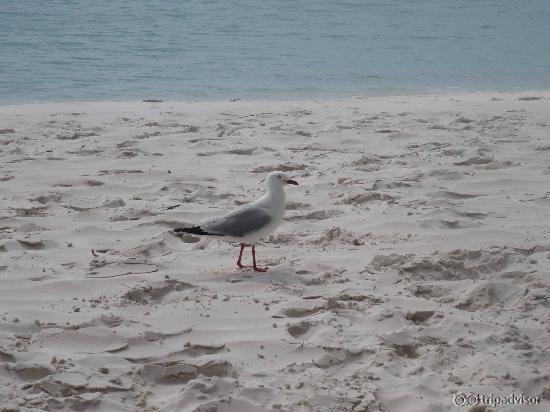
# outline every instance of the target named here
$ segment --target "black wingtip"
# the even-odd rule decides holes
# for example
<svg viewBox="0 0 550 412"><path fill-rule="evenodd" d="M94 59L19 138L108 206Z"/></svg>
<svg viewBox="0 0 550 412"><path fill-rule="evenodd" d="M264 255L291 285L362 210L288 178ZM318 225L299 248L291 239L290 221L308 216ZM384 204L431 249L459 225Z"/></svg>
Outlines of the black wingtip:
<svg viewBox="0 0 550 412"><path fill-rule="evenodd" d="M208 235L209 233L203 230L200 226L195 226L197 227L183 228L177 228L173 230L173 232L178 233L186 233L198 235Z"/></svg>

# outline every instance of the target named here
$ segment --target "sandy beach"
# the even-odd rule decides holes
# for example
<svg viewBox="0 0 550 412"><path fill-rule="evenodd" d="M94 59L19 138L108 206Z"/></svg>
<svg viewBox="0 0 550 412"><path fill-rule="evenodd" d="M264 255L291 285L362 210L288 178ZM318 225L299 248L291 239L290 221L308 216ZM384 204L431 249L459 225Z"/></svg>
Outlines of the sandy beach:
<svg viewBox="0 0 550 412"><path fill-rule="evenodd" d="M513 394L540 398L539 405L498 407L498 411L548 411L550 388L550 91L304 101L189 103L166 102L58 103L0 106L0 412L41 410L246 412L261 411L490 411L490 407L455 406L452 394L463 393L502 396ZM257 245L259 264L270 268L266 273L237 270L238 245L188 235L178 238L171 233L172 228L199 223L261 196L268 171L283 170L300 184L288 188L285 221L276 233Z"/></svg>

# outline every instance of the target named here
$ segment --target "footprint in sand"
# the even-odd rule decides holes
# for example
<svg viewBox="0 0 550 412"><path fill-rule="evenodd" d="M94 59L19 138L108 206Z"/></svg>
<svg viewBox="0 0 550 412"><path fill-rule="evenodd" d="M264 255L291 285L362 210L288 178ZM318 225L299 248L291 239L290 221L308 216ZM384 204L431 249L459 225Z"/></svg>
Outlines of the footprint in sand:
<svg viewBox="0 0 550 412"><path fill-rule="evenodd" d="M477 166L483 169L500 169L509 167L513 165L513 162L509 161L498 161L493 158L483 157L474 157L464 161L452 163L457 166Z"/></svg>
<svg viewBox="0 0 550 412"><path fill-rule="evenodd" d="M43 194L42 194L35 197L28 199L31 201L35 201L41 204L45 205L51 203L57 203L61 201L62 197L62 193L56 192L51 192Z"/></svg>
<svg viewBox="0 0 550 412"><path fill-rule="evenodd" d="M73 154L79 156L96 156L104 152L106 150L104 149L87 149L79 148L81 149L70 151L66 151L67 154Z"/></svg>
<svg viewBox="0 0 550 412"><path fill-rule="evenodd" d="M165 384L186 383L201 376L213 376L224 377L228 376L237 377L237 373L230 362L223 360L216 360L206 361L196 364L192 364L186 361L171 360L171 361L161 361L144 364L142 374L145 379L160 384Z"/></svg>
<svg viewBox="0 0 550 412"><path fill-rule="evenodd" d="M209 156L213 156L221 154L230 154L242 156L249 156L256 153L257 149L258 148L243 148L241 149L237 149L218 151L205 152L201 152L197 153L197 156L205 157Z"/></svg>
<svg viewBox="0 0 550 412"><path fill-rule="evenodd" d="M331 209L333 210L321 210L312 212L305 214L288 217L287 220L291 221L308 220L318 221L325 220L335 217L340 216L345 213L340 210Z"/></svg>
<svg viewBox="0 0 550 412"><path fill-rule="evenodd" d="M10 209L8 210L13 210L18 217L43 217L48 216L48 207L44 206L38 206L40 207L20 208Z"/></svg>
<svg viewBox="0 0 550 412"><path fill-rule="evenodd" d="M188 283L175 280L167 280L163 281L149 282L144 285L134 287L123 295L122 298L130 302L140 304L148 304L151 302L159 302L168 294L175 291L181 291L191 289L196 287Z"/></svg>
<svg viewBox="0 0 550 412"><path fill-rule="evenodd" d="M281 164L273 166L265 166L257 167L251 171L254 173L268 173L274 171L281 171L285 172L306 170L307 166L303 164L294 164L288 163L286 164Z"/></svg>
<svg viewBox="0 0 550 412"><path fill-rule="evenodd" d="M160 136L161 134L161 132L157 131L155 132L147 132L134 136L133 139L143 140L144 139L148 139L152 137Z"/></svg>
<svg viewBox="0 0 550 412"><path fill-rule="evenodd" d="M68 180L62 181L53 185L53 187L70 187L87 186L92 187L101 186L105 185L105 183L101 181L92 179L70 179L72 180Z"/></svg>
<svg viewBox="0 0 550 412"><path fill-rule="evenodd" d="M463 178L464 177L464 173L455 171L451 171L446 169L435 169L429 173L429 176L435 178L439 180L458 180Z"/></svg>
<svg viewBox="0 0 550 412"><path fill-rule="evenodd" d="M110 222L128 221L139 220L143 218L148 217L157 216L159 213L152 211L148 209L131 209L123 213L112 216L109 219Z"/></svg>
<svg viewBox="0 0 550 412"><path fill-rule="evenodd" d="M16 239L14 240L9 240L1 246L0 251L6 252L9 251L16 251L20 250L31 251L38 251L50 249L58 247L58 243L52 240L40 240Z"/></svg>
<svg viewBox="0 0 550 412"><path fill-rule="evenodd" d="M443 190L444 191L438 191L433 193L432 196L436 198L455 199L455 200L464 199L471 199L479 197L486 196L485 194L472 194L460 193L451 191L447 191Z"/></svg>
<svg viewBox="0 0 550 412"><path fill-rule="evenodd" d="M469 279L481 279L489 275L502 272L515 261L521 260L521 256L502 248L495 247L490 249L470 250L457 249L447 253L435 254L431 256L413 260L403 264L398 265L399 274L412 280L423 280L427 281L440 280L448 280L453 281Z"/></svg>
<svg viewBox="0 0 550 412"><path fill-rule="evenodd" d="M443 219L437 220L424 220L419 223L419 226L423 228L438 229L468 229L479 228L483 225L479 222L475 222L456 220L447 220Z"/></svg>
<svg viewBox="0 0 550 412"><path fill-rule="evenodd" d="M396 203L396 198L388 194L371 191L366 193L356 194L351 194L347 196L344 200L336 202L336 204L344 204L355 205L355 206L371 202L378 201L382 201L386 202L390 204Z"/></svg>
<svg viewBox="0 0 550 412"><path fill-rule="evenodd" d="M179 354L184 354L195 358L200 357L206 355L218 354L219 353L227 352L230 350L223 344L213 344L209 345L199 344L195 344L187 343L184 349L176 353Z"/></svg>
<svg viewBox="0 0 550 412"><path fill-rule="evenodd" d="M120 159L128 159L133 158L139 156L148 157L149 153L145 151L138 148L133 148L130 150L124 150L120 151L118 155L116 157Z"/></svg>
<svg viewBox="0 0 550 412"><path fill-rule="evenodd" d="M404 317L415 324L421 324L425 323L430 319L431 319L435 312L434 310L413 310L415 311L410 311L405 314Z"/></svg>
<svg viewBox="0 0 550 412"><path fill-rule="evenodd" d="M21 240L17 239L18 244L24 249L27 250L40 250L49 249L53 248L57 246L57 243L55 241L47 240L38 240L34 241L30 240Z"/></svg>
<svg viewBox="0 0 550 412"><path fill-rule="evenodd" d="M83 138L97 136L97 133L93 132L70 132L68 133L58 134L57 133L56 138L60 140L75 140Z"/></svg>
<svg viewBox="0 0 550 412"><path fill-rule="evenodd" d="M72 353L94 353L113 352L118 351L128 346L127 337L119 332L104 328L98 327L89 327L76 330L61 330L56 328L46 329L32 336L31 348L35 346L34 351L43 351L53 354L58 354L62 353L65 356Z"/></svg>
<svg viewBox="0 0 550 412"><path fill-rule="evenodd" d="M455 306L458 309L470 312L481 310L494 306L501 307L516 308L516 301L520 299L524 293L523 289L509 283L489 281L491 282L476 283L474 287L467 291L457 298L458 302Z"/></svg>
<svg viewBox="0 0 550 412"><path fill-rule="evenodd" d="M31 362L19 361L13 364L8 363L5 368L14 372L22 379L28 381L34 381L39 380L47 376L55 374L56 372L55 368L50 365L46 364L42 364L37 362Z"/></svg>
<svg viewBox="0 0 550 412"><path fill-rule="evenodd" d="M418 358L420 354L418 350L420 346L419 342L414 338L405 332L395 332L393 333L387 334L381 337L385 344L390 347L395 354L399 357L414 359Z"/></svg>
<svg viewBox="0 0 550 412"><path fill-rule="evenodd" d="M112 170L102 170L98 171L98 175L101 176L107 175L128 174L141 174L145 173L141 170L137 169L114 169Z"/></svg>
<svg viewBox="0 0 550 412"><path fill-rule="evenodd" d="M301 337L307 333L313 326L317 324L317 322L313 322L305 320L295 323L290 323L286 325L286 330L292 338L297 338Z"/></svg>

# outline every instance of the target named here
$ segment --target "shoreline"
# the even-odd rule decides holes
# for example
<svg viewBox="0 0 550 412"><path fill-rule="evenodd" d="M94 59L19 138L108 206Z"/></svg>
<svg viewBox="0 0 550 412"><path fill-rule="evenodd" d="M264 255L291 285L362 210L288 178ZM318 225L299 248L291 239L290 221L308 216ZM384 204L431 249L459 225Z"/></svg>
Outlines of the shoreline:
<svg viewBox="0 0 550 412"><path fill-rule="evenodd" d="M550 89L527 89L529 90L509 91L465 91L432 93L383 95L363 96L323 97L291 98L285 99L281 98L267 99L260 98L256 99L244 99L238 98L223 100L219 99L205 100L167 100L157 99L127 100L99 100L83 101L79 100L59 101L26 102L22 103L0 103L0 108L28 106L61 105L118 104L134 104L138 103L161 104L200 105L214 105L238 103L245 104L291 103L336 102L370 100L407 99L420 99L433 98L456 97L469 98L485 96L502 97L516 96L517 97L530 97L533 95L543 95L543 98L549 98L550 94Z"/></svg>

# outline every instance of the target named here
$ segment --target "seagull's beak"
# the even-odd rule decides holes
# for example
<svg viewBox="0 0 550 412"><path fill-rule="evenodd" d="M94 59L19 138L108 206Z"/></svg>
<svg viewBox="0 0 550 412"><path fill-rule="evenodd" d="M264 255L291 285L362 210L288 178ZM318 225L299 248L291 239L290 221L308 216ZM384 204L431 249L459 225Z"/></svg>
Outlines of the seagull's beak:
<svg viewBox="0 0 550 412"><path fill-rule="evenodd" d="M288 184L297 185L299 184L295 181L290 179L288 180L286 180L287 185Z"/></svg>

